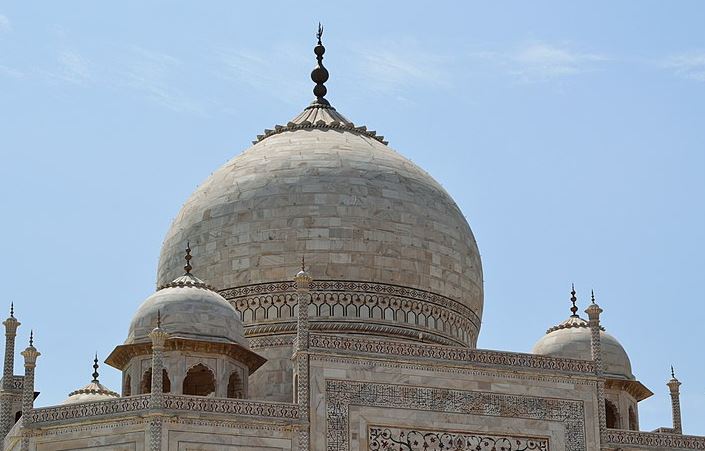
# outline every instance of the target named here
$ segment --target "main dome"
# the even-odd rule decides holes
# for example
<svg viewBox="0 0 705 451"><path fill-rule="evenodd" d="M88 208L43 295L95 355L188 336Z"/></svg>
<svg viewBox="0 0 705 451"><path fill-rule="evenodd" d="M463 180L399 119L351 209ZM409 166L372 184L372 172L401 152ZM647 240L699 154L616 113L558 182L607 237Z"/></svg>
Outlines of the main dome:
<svg viewBox="0 0 705 451"><path fill-rule="evenodd" d="M180 271L181 251L189 239L199 259L200 276L208 283L221 290L248 285L287 281L297 272L301 258L305 257L315 280L355 281L387 284L428 291L456 301L471 310L470 319L478 329L483 305L482 274L479 252L469 225L451 197L433 178L413 163L367 133L345 129L324 129L312 127L280 132L264 138L212 174L186 202L167 233L161 252L158 274L158 285L171 281Z"/></svg>
<svg viewBox="0 0 705 451"><path fill-rule="evenodd" d="M292 394L291 346L297 329L298 299L292 278L299 270L302 257L312 278L309 314L311 329L318 332L356 334L383 338L475 347L479 331L483 306L482 268L478 249L470 226L449 194L427 173L386 145L384 138L347 120L325 99L328 71L321 65L325 49L319 37L315 52L318 64L311 74L316 99L286 125L279 125L257 137L252 146L217 170L186 201L165 237L160 256L157 284L164 285L180 273L181 251L189 240L199 261L199 275L233 305L241 318L251 347L268 360L249 385L255 398L290 402Z"/></svg>

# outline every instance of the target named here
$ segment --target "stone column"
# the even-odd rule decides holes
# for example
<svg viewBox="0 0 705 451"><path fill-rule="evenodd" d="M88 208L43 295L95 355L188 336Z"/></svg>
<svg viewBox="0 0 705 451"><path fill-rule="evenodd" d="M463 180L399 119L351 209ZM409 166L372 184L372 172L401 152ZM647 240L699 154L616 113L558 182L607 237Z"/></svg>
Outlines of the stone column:
<svg viewBox="0 0 705 451"><path fill-rule="evenodd" d="M682 434L682 422L681 418L680 397L679 388L682 384L676 379L673 368L671 366L672 378L667 384L669 388L671 399L672 409L673 427L674 433L678 434Z"/></svg>
<svg viewBox="0 0 705 451"><path fill-rule="evenodd" d="M310 291L311 277L305 270L303 259L301 271L293 278L296 284L298 308L296 348L294 354L296 373L296 385L293 389L296 393L301 423L298 440L298 451L308 451L310 444L310 405L309 382L309 323L308 310L311 298Z"/></svg>
<svg viewBox="0 0 705 451"><path fill-rule="evenodd" d="M163 382L163 354L165 347L165 342L170 335L161 328L161 315L158 311L157 320L157 327L150 332L149 336L152 341L152 372L150 402L149 429L149 449L152 451L160 451L162 448L162 410L164 405Z"/></svg>
<svg viewBox="0 0 705 451"><path fill-rule="evenodd" d="M592 295L592 302L585 311L588 316L588 322L591 332L591 352L597 378L597 407L599 423L600 443L600 449L606 449L606 422L605 399L605 391L604 370L602 357L600 331L601 331L600 320L600 315L603 311L595 302L594 292Z"/></svg>
<svg viewBox="0 0 705 451"><path fill-rule="evenodd" d="M5 349L2 384L0 395L0 441L5 437L13 425L12 406L15 396L13 395L14 363L15 342L17 330L21 323L14 317L14 309L12 305L10 312L10 316L2 323L5 327L5 334L6 338Z"/></svg>
<svg viewBox="0 0 705 451"><path fill-rule="evenodd" d="M33 409L34 395L34 381L36 362L37 358L41 355L33 345L33 333L30 333L30 340L29 345L21 354L24 358L24 365L25 369L22 399L22 434L21 451L29 451L29 432L28 427L30 424L30 416Z"/></svg>

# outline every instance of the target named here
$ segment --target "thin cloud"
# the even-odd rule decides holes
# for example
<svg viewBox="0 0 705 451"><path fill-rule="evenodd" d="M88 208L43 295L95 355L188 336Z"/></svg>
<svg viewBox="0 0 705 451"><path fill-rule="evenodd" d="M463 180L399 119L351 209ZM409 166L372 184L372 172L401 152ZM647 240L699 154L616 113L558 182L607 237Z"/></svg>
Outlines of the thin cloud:
<svg viewBox="0 0 705 451"><path fill-rule="evenodd" d="M91 80L93 71L92 64L88 59L77 52L73 50L62 50L58 55L57 59L59 64L59 70L50 74L53 76L74 84L83 84Z"/></svg>
<svg viewBox="0 0 705 451"><path fill-rule="evenodd" d="M358 77L366 80L364 85L374 90L395 91L403 91L419 85L441 88L447 88L452 84L449 75L450 71L444 69L449 59L434 52L427 51L415 41L411 40L406 41L377 43L372 46L361 46L353 49L358 58Z"/></svg>
<svg viewBox="0 0 705 451"><path fill-rule="evenodd" d="M543 82L574 76L594 71L598 68L599 64L609 60L606 56L600 54L577 51L564 44L560 45L537 41L521 45L514 50L504 51L480 51L472 53L471 57L477 58L492 62L520 81L528 83Z"/></svg>
<svg viewBox="0 0 705 451"><path fill-rule="evenodd" d="M282 71L282 67L299 67L303 75L309 70L310 60L305 58L306 53L301 49L294 49L287 46L278 46L265 55L251 50L241 49L221 48L215 51L215 58L218 63L215 70L217 76L240 85L244 84L260 92L274 96L292 104L299 104L303 93L310 92L309 84L305 83L305 78L292 79L288 74Z"/></svg>
<svg viewBox="0 0 705 451"><path fill-rule="evenodd" d="M4 15L0 14L0 33L6 33L10 32L12 28L11 23L8 17Z"/></svg>
<svg viewBox="0 0 705 451"><path fill-rule="evenodd" d="M701 82L705 82L705 51L694 51L675 55L674 55L666 59L662 64L663 67L673 70L675 74L683 78Z"/></svg>
<svg viewBox="0 0 705 451"><path fill-rule="evenodd" d="M171 55L138 47L133 49L124 64L126 69L116 72L115 84L126 86L147 95L149 99L158 104L176 112L188 112L204 114L204 110L202 106L190 98L175 86L174 77L181 70L183 65L182 61Z"/></svg>

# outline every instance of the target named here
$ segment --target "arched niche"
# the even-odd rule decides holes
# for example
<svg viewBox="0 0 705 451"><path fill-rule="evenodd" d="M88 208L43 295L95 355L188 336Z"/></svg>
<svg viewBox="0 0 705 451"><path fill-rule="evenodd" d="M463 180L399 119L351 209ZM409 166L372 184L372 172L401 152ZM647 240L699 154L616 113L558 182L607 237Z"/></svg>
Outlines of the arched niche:
<svg viewBox="0 0 705 451"><path fill-rule="evenodd" d="M204 396L213 396L215 392L215 376L212 370L204 364L200 363L189 368L183 383L183 395Z"/></svg>

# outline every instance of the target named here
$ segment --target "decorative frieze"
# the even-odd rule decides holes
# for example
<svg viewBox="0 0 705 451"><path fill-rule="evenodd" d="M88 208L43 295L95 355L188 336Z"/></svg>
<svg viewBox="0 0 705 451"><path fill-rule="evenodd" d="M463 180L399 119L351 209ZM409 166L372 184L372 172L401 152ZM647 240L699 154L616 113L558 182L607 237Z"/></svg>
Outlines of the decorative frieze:
<svg viewBox="0 0 705 451"><path fill-rule="evenodd" d="M475 451L482 450L505 451L549 451L549 442L547 438L524 437L512 435L495 435L482 433L456 432L438 430L408 429L391 427L369 426L368 431L368 451L441 451L445 450L460 451Z"/></svg>
<svg viewBox="0 0 705 451"><path fill-rule="evenodd" d="M589 361L559 358L529 354L471 349L466 347L455 347L384 340L368 338L361 338L320 334L311 334L310 339L311 348L317 352L346 351L378 355L387 355L416 358L437 359L445 361L462 362L484 365L506 367L517 369L547 370L552 372L573 373L594 376L594 363Z"/></svg>
<svg viewBox="0 0 705 451"><path fill-rule="evenodd" d="M431 292L392 285L362 282L333 280L311 282L310 314L312 321L311 328L315 330L350 330L363 327L369 332L418 340L420 334L423 340L437 343L474 346L479 329L480 321L475 312L466 306L449 298ZM224 290L220 292L240 313L246 328L246 335L250 337L295 331L295 319L297 315L297 301L294 281L251 285ZM358 318L366 321L354 322L342 322L330 321L337 318L348 320Z"/></svg>
<svg viewBox="0 0 705 451"><path fill-rule="evenodd" d="M136 412L146 412L149 407L150 394L143 395L120 398L113 400L82 403L35 409L30 413L30 420L31 424L63 421L102 416Z"/></svg>
<svg viewBox="0 0 705 451"><path fill-rule="evenodd" d="M470 415L513 418L559 422L564 426L565 451L587 451L587 444L585 432L585 411L583 401L471 391L467 391L366 382L355 382L340 380L326 380L327 426L327 451L350 451L349 442L350 427L349 406L364 406L393 409L408 409L420 411L456 413Z"/></svg>
<svg viewBox="0 0 705 451"><path fill-rule="evenodd" d="M607 429L606 434L607 445L611 447L620 448L666 449L675 450L705 450L705 437L701 436L693 436L677 434L643 432L611 429Z"/></svg>
<svg viewBox="0 0 705 451"><path fill-rule="evenodd" d="M212 398L182 395L174 395L164 394L164 409L169 410L195 412L209 412L236 415L256 416L277 419L299 419L299 409L296 404L241 400L226 398Z"/></svg>

